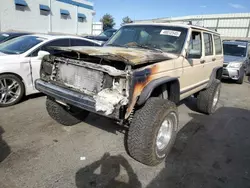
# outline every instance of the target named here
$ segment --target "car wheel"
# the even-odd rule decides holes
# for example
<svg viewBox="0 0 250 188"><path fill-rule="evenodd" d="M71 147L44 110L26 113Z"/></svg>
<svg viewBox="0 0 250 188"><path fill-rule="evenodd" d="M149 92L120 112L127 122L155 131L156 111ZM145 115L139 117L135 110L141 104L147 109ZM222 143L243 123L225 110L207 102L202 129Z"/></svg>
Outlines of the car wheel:
<svg viewBox="0 0 250 188"><path fill-rule="evenodd" d="M25 88L23 83L21 79L18 77L14 75L10 74L3 74L5 75L0 75L0 107L4 107L11 106L18 103L22 98L24 95Z"/></svg>
<svg viewBox="0 0 250 188"><path fill-rule="evenodd" d="M243 84L244 78L245 73L244 72L236 82L238 84Z"/></svg>
<svg viewBox="0 0 250 188"><path fill-rule="evenodd" d="M176 136L178 128L178 114L176 105L172 102L164 99L158 98L149 98L143 107L136 111L129 128L127 144L129 153L133 158L142 163L150 166L154 166L162 162L166 157L170 151L174 143Z"/></svg>
<svg viewBox="0 0 250 188"><path fill-rule="evenodd" d="M204 90L199 92L199 94L197 98L197 106L198 110L202 112L207 114L211 114L215 112L216 110L220 95L221 83L220 81L216 79L212 83L208 88Z"/></svg>
<svg viewBox="0 0 250 188"><path fill-rule="evenodd" d="M75 107L70 107L72 108L68 109L64 106L58 103L53 99L49 97L47 97L46 102L46 108L48 113L51 117L53 119L59 123L66 126L71 126L79 123L85 119L88 116L89 112Z"/></svg>

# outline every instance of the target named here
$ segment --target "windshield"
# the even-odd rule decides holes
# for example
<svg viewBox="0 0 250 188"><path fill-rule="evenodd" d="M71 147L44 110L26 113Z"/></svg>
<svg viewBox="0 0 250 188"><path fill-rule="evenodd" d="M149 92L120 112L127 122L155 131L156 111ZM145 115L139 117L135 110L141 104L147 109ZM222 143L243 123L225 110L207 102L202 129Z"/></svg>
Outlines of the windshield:
<svg viewBox="0 0 250 188"><path fill-rule="evenodd" d="M147 25L131 25L129 26L123 26L110 40L106 45L114 46L129 47L135 47L149 49L158 49L164 52L168 52L178 54L180 54L182 50L186 37L188 29L180 27L167 26Z"/></svg>
<svg viewBox="0 0 250 188"><path fill-rule="evenodd" d="M8 34L0 34L0 43L5 41L9 36Z"/></svg>
<svg viewBox="0 0 250 188"><path fill-rule="evenodd" d="M236 56L240 57L244 57L246 56L247 46L245 45L228 44L223 44L224 50L224 55Z"/></svg>
<svg viewBox="0 0 250 188"><path fill-rule="evenodd" d="M38 44L45 40L44 38L40 38L35 36L24 36L16 38L15 38L4 43L0 44L0 52L7 54L21 54L25 52L33 47Z"/></svg>

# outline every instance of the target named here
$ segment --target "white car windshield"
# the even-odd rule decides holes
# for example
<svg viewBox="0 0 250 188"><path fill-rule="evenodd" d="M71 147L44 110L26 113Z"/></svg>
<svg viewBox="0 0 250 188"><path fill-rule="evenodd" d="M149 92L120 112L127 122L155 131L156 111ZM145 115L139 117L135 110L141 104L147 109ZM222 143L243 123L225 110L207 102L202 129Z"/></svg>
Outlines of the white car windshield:
<svg viewBox="0 0 250 188"><path fill-rule="evenodd" d="M45 40L46 39L34 36L23 36L11 40L4 43L0 44L0 52L7 54L21 54L25 52L33 47L38 44Z"/></svg>
<svg viewBox="0 0 250 188"><path fill-rule="evenodd" d="M176 54L180 54L183 48L185 41L187 35L188 29L186 28L171 26L146 25L129 25L127 26L123 26L109 41L106 45L111 46L128 47L158 50L163 52L167 52Z"/></svg>

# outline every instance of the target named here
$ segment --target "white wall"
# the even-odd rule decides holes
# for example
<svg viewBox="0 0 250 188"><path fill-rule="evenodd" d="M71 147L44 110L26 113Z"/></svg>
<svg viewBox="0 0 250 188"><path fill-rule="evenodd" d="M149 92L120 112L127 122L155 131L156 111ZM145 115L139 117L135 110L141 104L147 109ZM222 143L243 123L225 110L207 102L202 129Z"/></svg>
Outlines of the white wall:
<svg viewBox="0 0 250 188"><path fill-rule="evenodd" d="M22 31L42 33L55 33L76 34L80 35L85 34L92 34L92 26L94 10L89 9L62 2L55 0L51 0L51 10L50 14L44 15L40 12L39 4L47 5L50 6L50 0L25 0L28 6L23 8L15 5L14 0L1 0L0 7L0 31L8 31L12 30L17 31ZM70 16L66 19L63 18L60 13L60 9L64 9L70 11ZM86 15L86 20L83 22L79 22L77 14L78 12ZM81 0L73 0L89 5L93 6L93 4L87 1Z"/></svg>
<svg viewBox="0 0 250 188"><path fill-rule="evenodd" d="M103 26L102 22L93 22L92 36L93 35L99 35L103 30Z"/></svg>

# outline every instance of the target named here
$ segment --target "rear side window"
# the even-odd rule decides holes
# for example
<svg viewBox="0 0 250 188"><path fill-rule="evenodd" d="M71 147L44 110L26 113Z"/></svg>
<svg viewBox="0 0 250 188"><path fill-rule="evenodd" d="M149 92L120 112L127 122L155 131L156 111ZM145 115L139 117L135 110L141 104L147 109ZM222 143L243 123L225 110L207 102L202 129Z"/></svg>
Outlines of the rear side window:
<svg viewBox="0 0 250 188"><path fill-rule="evenodd" d="M70 43L69 44L69 39L58 39L53 41L52 41L44 45L41 49L42 50L49 52L51 54L52 54L56 51L52 48L55 47L69 47Z"/></svg>
<svg viewBox="0 0 250 188"><path fill-rule="evenodd" d="M204 38L205 52L205 56L208 56L213 55L213 48L212 35L207 33L205 33L203 34Z"/></svg>
<svg viewBox="0 0 250 188"><path fill-rule="evenodd" d="M52 48L55 47L69 47L70 43L69 44L69 39L57 39L53 41L47 43L41 47L37 49L33 52L32 53L30 56L31 57L36 57L38 56L38 52L41 50L49 52L51 54L53 54L57 51Z"/></svg>
<svg viewBox="0 0 250 188"><path fill-rule="evenodd" d="M215 52L217 56L218 55L222 54L222 45L220 36L214 35Z"/></svg>
<svg viewBox="0 0 250 188"><path fill-rule="evenodd" d="M71 39L71 46L95 46L95 44L91 42L85 40L75 39Z"/></svg>

